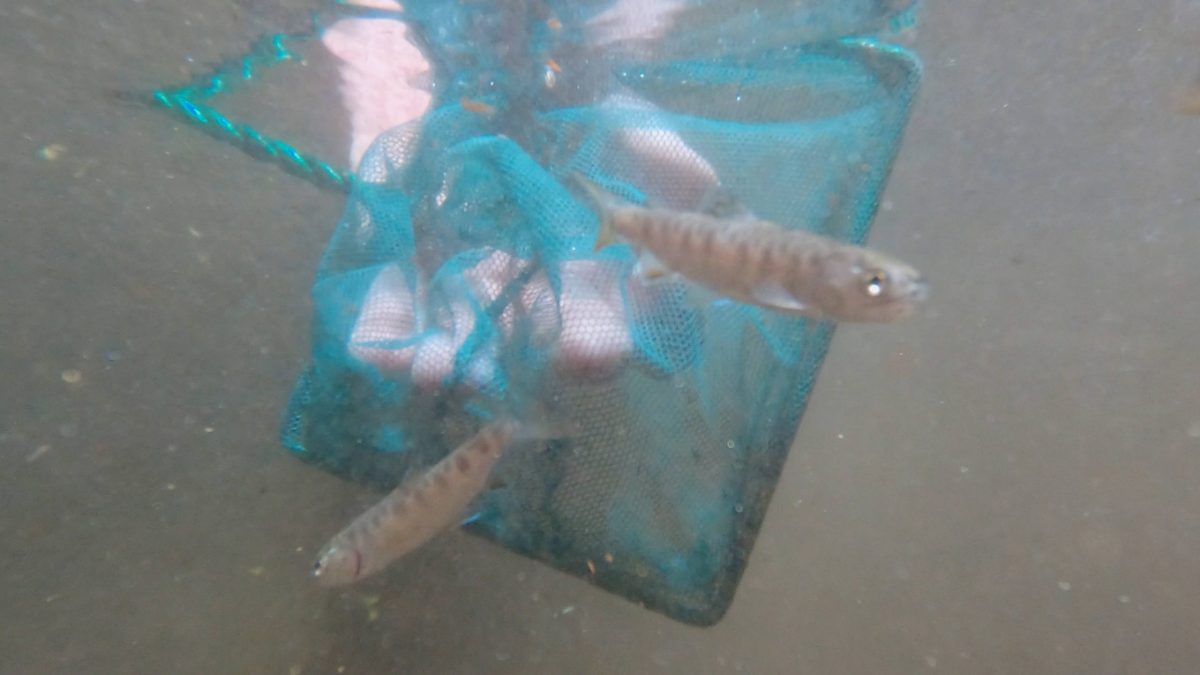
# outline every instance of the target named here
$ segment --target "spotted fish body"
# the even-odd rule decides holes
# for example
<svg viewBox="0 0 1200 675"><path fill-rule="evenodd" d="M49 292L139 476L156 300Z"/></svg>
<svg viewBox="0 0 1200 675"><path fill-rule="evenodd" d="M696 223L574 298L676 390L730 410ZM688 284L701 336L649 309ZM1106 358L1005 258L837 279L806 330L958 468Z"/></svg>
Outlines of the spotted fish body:
<svg viewBox="0 0 1200 675"><path fill-rule="evenodd" d="M399 487L353 521L324 547L314 566L313 574L322 585L333 586L351 583L381 570L399 558L420 547L442 531L459 522L466 508L486 487L492 469L506 447L513 441L516 425L510 421L489 424L418 478Z"/></svg>
<svg viewBox="0 0 1200 675"><path fill-rule="evenodd" d="M647 208L625 203L587 183L583 184L599 209L602 223L597 248L621 238L643 252L642 274L653 277L669 271L731 299L789 314L840 321L883 322L907 318L927 296L927 286L919 273L911 266L870 249L847 244L803 230L791 230L772 222L758 219L733 204L720 205L711 212Z"/></svg>

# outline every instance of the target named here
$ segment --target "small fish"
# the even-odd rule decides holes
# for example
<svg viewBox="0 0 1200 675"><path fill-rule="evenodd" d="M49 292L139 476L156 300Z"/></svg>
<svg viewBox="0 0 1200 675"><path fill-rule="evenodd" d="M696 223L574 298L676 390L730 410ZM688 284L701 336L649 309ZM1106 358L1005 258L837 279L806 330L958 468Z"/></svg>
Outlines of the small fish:
<svg viewBox="0 0 1200 675"><path fill-rule="evenodd" d="M756 218L724 192L712 191L700 212L641 207L622 200L582 177L576 177L600 212L601 229L596 242L597 250L622 238L639 252L638 274L650 280L676 274L725 297L784 313L817 319L850 322L888 322L906 318L928 297L928 287L919 272L905 263L875 251L802 230L790 230L778 224Z"/></svg>
<svg viewBox="0 0 1200 675"><path fill-rule="evenodd" d="M507 446L513 442L517 427L514 422L495 422L485 427L418 478L398 487L378 503L355 519L323 548L313 567L313 574L322 586L346 585L381 570L399 558L420 547L442 531L459 522L466 508L487 486L491 470Z"/></svg>

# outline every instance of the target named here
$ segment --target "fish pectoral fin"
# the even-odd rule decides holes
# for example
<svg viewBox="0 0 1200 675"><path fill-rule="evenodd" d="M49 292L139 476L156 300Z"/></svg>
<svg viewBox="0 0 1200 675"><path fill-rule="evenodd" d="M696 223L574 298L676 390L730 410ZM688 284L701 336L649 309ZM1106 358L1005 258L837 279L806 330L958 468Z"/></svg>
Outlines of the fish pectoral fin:
<svg viewBox="0 0 1200 675"><path fill-rule="evenodd" d="M756 219L748 207L729 190L719 186L715 186L706 191L700 202L698 210L713 217L735 221Z"/></svg>
<svg viewBox="0 0 1200 675"><path fill-rule="evenodd" d="M809 305L800 300L784 288L782 284L777 281L765 281L752 288L750 294L751 298L765 307L796 312L805 312L810 310Z"/></svg>
<svg viewBox="0 0 1200 675"><path fill-rule="evenodd" d="M635 266L634 273L647 280L652 281L657 281L664 280L674 273L663 263L658 258L648 251L643 250L639 250L637 261Z"/></svg>

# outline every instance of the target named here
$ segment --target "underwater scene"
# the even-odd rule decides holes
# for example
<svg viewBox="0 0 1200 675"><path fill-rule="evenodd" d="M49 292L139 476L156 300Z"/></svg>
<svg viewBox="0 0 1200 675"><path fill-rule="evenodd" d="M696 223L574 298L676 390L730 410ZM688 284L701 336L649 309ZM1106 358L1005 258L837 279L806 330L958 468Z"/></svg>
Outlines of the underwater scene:
<svg viewBox="0 0 1200 675"><path fill-rule="evenodd" d="M101 0L0 6L2 171L0 270L0 673L1184 673L1200 669L1200 489L1199 249L1200 1L1069 6L904 0Z"/></svg>

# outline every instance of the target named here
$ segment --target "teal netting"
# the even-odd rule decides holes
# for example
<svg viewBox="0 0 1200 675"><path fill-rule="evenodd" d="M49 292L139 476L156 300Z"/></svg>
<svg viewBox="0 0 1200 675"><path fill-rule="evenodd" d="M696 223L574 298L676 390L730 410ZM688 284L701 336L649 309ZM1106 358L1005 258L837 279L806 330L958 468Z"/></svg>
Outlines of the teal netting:
<svg viewBox="0 0 1200 675"><path fill-rule="evenodd" d="M480 497L471 531L684 621L708 625L720 619L732 598L828 344L832 327L696 294L679 283L645 284L630 274L636 259L627 245L593 251L598 221L589 203L568 187L576 172L634 200L693 210L718 182L764 218L856 242L864 241L920 76L912 54L870 36L911 19L910 2L812 0L749 10L734 2L526 2L484 3L406 2L404 16L435 69L434 105L428 115L379 136L350 180L334 167L321 171L350 189L349 203L318 269L314 288L313 360L293 394L282 436L285 446L307 461L369 486L390 489L410 470L429 465L450 451L491 414L550 414L553 428L570 431L539 449L514 450L497 465L499 486ZM671 29L636 38L614 16L620 7L645 24L669 23Z"/></svg>

